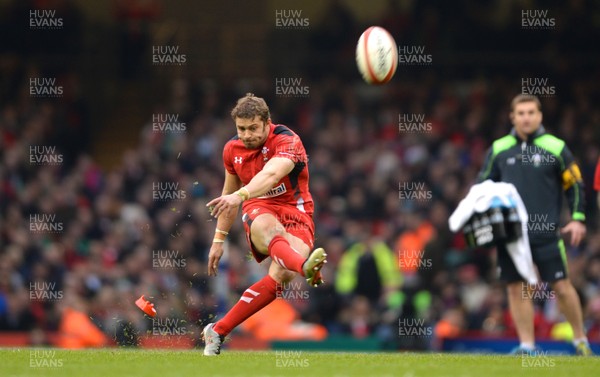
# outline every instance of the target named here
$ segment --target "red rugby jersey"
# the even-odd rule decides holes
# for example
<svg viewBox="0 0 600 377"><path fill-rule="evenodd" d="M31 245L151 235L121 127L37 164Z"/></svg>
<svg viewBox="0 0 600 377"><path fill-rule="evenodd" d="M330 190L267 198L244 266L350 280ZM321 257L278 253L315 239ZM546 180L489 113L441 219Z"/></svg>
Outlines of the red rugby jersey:
<svg viewBox="0 0 600 377"><path fill-rule="evenodd" d="M241 140L236 136L229 140L226 144L223 151L223 160L226 170L231 174L237 175L246 186L256 174L261 171L270 158L275 157L289 158L295 165L293 170L279 181L271 190L261 197L251 199L245 202L244 206L256 200L262 200L276 204L289 204L310 215L313 215L314 205L309 189L308 157L299 136L284 125L276 125L271 123L268 136L262 147L255 149L247 149Z"/></svg>

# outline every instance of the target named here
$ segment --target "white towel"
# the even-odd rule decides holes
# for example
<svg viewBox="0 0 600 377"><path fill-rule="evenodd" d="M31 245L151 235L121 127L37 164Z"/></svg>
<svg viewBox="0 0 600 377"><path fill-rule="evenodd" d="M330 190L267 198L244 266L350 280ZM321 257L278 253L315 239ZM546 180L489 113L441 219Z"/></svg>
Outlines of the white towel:
<svg viewBox="0 0 600 377"><path fill-rule="evenodd" d="M500 199L503 206L512 207L516 203L517 210L522 226L522 236L515 241L506 244L507 249L520 275L530 284L537 284L538 280L531 253L527 232L527 228L528 214L524 204L514 185L510 183L500 182L494 182L489 179L479 184L472 186L468 194L460 203L449 219L449 227L454 232L458 232L472 216L474 212L481 213L487 211L493 201Z"/></svg>

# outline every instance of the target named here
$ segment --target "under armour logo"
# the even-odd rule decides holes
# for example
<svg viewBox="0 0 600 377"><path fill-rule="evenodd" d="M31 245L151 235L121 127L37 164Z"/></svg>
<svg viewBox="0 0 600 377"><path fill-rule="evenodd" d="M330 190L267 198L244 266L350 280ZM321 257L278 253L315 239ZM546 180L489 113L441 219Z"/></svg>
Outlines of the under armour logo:
<svg viewBox="0 0 600 377"><path fill-rule="evenodd" d="M242 157L236 157L238 156L234 157L234 163L241 164L242 164Z"/></svg>

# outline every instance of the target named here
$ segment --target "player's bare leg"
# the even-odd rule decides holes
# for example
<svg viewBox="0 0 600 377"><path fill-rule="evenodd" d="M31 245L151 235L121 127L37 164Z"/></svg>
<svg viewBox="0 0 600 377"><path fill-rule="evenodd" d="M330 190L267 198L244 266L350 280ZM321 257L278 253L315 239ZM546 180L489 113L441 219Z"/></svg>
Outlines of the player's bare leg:
<svg viewBox="0 0 600 377"><path fill-rule="evenodd" d="M533 350L535 345L534 324L534 309L532 301L528 295L524 294L523 290L527 289L527 285L520 282L512 282L507 285L507 293L510 312L520 341L520 348L523 348Z"/></svg>
<svg viewBox="0 0 600 377"><path fill-rule="evenodd" d="M583 317L581 307L581 303L578 294L569 279L562 279L552 283L552 289L556 292L557 300L560 309L571 326L574 334L575 346L577 350L577 353L586 356L591 354L583 326Z"/></svg>
<svg viewBox="0 0 600 377"><path fill-rule="evenodd" d="M561 311L565 316L567 320L571 325L573 329L575 339L585 337L583 329L583 324L581 306L579 298L575 289L568 279L562 279L552 283L552 289L556 292L558 304Z"/></svg>
<svg viewBox="0 0 600 377"><path fill-rule="evenodd" d="M270 265L268 274L245 291L240 299L222 319L215 323L208 324L203 331L203 337L206 344L204 354L208 356L220 354L220 349L225 337L238 325L273 301L277 296L278 292L282 290L282 285L293 280L297 272L303 272L303 275L307 275L302 268L307 264L311 267L318 266L311 278L321 280L319 271L325 261L326 253L316 254L317 250L311 254L309 246L300 239L286 232L284 228L275 217L269 214L264 214L255 218L251 226L251 239L255 249L261 253L271 256L273 260ZM312 265L308 263L313 255L318 255L322 260L315 262L313 257Z"/></svg>

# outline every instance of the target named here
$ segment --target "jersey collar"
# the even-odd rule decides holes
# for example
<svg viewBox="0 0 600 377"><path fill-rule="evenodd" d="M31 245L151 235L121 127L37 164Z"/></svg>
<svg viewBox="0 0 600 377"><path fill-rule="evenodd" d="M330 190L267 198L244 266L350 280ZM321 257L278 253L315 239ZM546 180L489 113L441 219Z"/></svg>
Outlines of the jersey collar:
<svg viewBox="0 0 600 377"><path fill-rule="evenodd" d="M545 127L544 127L542 123L539 128L533 133L529 135L528 136L526 142L530 142L546 133ZM517 140L521 140L516 132L515 128L513 127L510 132L510 134L516 138Z"/></svg>

